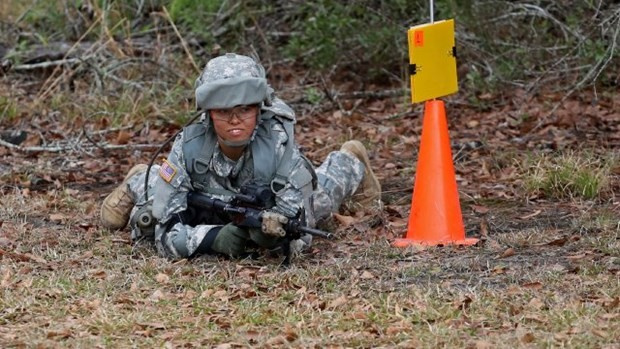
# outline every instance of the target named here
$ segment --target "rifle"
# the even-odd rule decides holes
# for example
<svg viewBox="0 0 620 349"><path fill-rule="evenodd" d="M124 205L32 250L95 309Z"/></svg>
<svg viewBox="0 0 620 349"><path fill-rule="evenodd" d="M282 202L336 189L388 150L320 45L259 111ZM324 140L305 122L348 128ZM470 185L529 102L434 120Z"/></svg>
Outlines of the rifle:
<svg viewBox="0 0 620 349"><path fill-rule="evenodd" d="M187 198L188 206L195 208L207 210L220 214L224 214L228 216L233 224L242 228L254 228L261 229L262 216L264 212L273 206L274 201L274 194L268 186L262 186L250 184L241 188L241 192L234 195L232 200L229 202L213 198L207 195L196 192L189 192ZM284 264L287 265L290 263L290 241L298 239L304 234L308 234L318 237L328 239L334 239L334 234L305 226L301 218L288 218L288 223L284 224L283 227L286 233L282 246L283 253L285 257Z"/></svg>

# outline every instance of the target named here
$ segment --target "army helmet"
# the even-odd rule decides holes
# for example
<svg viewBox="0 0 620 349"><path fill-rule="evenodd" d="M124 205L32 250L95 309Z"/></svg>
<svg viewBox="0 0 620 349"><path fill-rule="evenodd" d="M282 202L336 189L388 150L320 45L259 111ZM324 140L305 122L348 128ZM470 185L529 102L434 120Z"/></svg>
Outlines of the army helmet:
<svg viewBox="0 0 620 349"><path fill-rule="evenodd" d="M208 62L195 83L196 108L206 111L221 108L232 108L239 105L247 105L263 103L265 105L270 105L270 97L273 92L266 79L264 67L250 57L233 53L229 53L212 59Z"/></svg>

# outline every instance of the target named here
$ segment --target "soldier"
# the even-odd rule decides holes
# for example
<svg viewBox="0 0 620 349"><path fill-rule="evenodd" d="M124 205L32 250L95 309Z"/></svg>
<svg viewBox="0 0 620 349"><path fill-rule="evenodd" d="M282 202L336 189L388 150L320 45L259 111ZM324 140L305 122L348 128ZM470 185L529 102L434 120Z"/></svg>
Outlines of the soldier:
<svg viewBox="0 0 620 349"><path fill-rule="evenodd" d="M102 226L112 229L122 229L130 222L132 240L147 238L154 239L159 253L170 258L185 258L203 254L221 254L233 257L244 256L253 245L270 249L276 247L281 240L283 225L290 218L303 214L307 226L312 227L338 210L343 201L350 198L362 205L380 204L381 187L371 168L365 147L357 140L347 141L340 150L330 153L324 163L315 170L309 161L302 155L295 142L293 133L294 111L276 96L266 80L264 68L250 57L230 53L210 60L196 81L195 92L197 108L203 112L201 121L185 127L175 140L170 153L161 165L153 165L148 175L148 197L144 197L147 165L136 165L129 172L122 183L104 199L101 209ZM250 183L267 184L275 194L275 206L265 213L262 220L262 229L243 229L214 214L203 214L198 225L188 218L187 193L196 191L227 201L245 185ZM140 225L137 217L151 213L157 223L151 231ZM290 243L295 251L310 244L310 235Z"/></svg>

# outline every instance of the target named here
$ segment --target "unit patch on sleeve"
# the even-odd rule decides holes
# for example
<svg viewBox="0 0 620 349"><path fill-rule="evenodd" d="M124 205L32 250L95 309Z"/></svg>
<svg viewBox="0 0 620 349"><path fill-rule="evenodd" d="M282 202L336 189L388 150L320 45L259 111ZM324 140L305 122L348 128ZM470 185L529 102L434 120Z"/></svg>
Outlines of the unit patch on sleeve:
<svg viewBox="0 0 620 349"><path fill-rule="evenodd" d="M165 159L162 165L161 165L159 170L159 174L166 182L170 183L176 174L177 172L176 168L172 165L166 160Z"/></svg>

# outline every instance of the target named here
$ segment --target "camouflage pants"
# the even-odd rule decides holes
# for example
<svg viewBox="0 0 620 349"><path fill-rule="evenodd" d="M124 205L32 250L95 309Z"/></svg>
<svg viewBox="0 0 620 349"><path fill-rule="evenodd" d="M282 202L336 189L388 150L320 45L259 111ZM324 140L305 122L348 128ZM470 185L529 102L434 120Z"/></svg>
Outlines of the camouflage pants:
<svg viewBox="0 0 620 349"><path fill-rule="evenodd" d="M312 208L316 222L330 217L332 213L338 211L342 203L355 193L364 176L364 164L354 156L345 152L335 151L330 153L324 162L316 170L318 181L318 187L312 194ZM154 237L158 249L161 254L173 258L185 258L192 255L198 248L208 232L219 226L211 225L200 225L192 227L178 223L165 231L155 228ZM152 201L153 187L158 176L159 166L154 164L150 170L148 181L148 199L144 194L146 172L137 174L128 181L128 185L134 197L136 204L132 211L130 218L130 224L132 232L132 239L136 240L146 235L136 224L138 216L148 209L148 204ZM240 251L244 246L238 246L243 237L238 232L228 234L221 234L217 236L214 246L221 246L224 251ZM259 232L246 233L245 238L262 247L271 248L278 242L274 239L270 238Z"/></svg>

